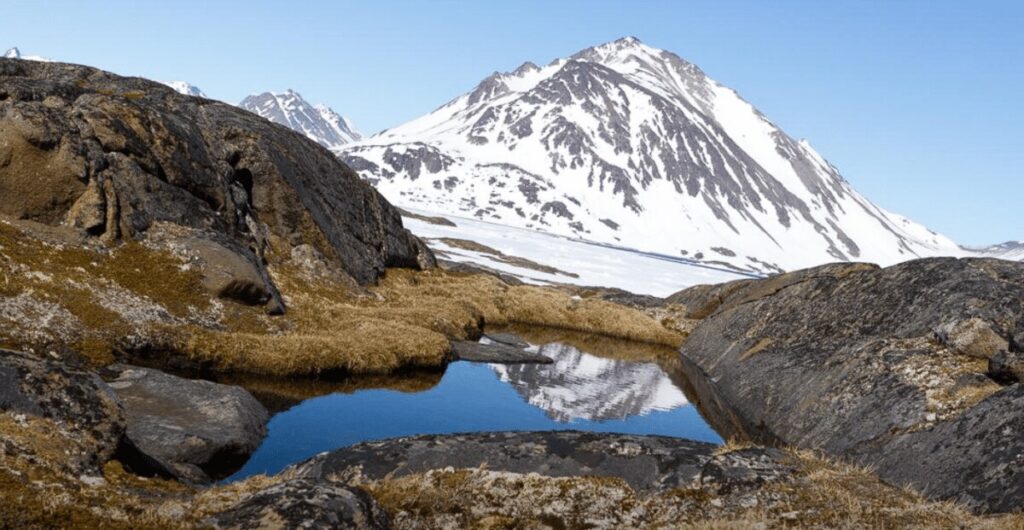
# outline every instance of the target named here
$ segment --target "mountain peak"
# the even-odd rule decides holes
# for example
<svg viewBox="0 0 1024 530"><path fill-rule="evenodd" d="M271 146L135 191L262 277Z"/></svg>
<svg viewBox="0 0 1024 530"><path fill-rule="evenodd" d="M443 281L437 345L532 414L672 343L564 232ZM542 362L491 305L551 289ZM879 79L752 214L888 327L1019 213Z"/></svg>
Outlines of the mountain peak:
<svg viewBox="0 0 1024 530"><path fill-rule="evenodd" d="M161 83L184 95L207 98L208 97L200 88L185 81L161 81Z"/></svg>
<svg viewBox="0 0 1024 530"><path fill-rule="evenodd" d="M289 88L282 92L267 92L250 95L240 102L240 107L276 123L281 124L305 135L328 149L337 149L343 145L362 138L362 134L346 119L324 104L312 105L293 89Z"/></svg>
<svg viewBox="0 0 1024 530"><path fill-rule="evenodd" d="M473 216L490 222L540 230L753 273L772 273L839 260L857 260L889 264L917 257L963 253L952 241L906 219L878 208L855 190L810 144L793 139L737 94L671 52L647 46L632 36L583 50L537 69L526 64L509 73L489 76L474 89L425 116L338 151L344 160L374 183L389 200L411 208Z"/></svg>
<svg viewBox="0 0 1024 530"><path fill-rule="evenodd" d="M7 50L3 56L5 58L14 58L16 59L21 58L21 53L18 47L12 47Z"/></svg>

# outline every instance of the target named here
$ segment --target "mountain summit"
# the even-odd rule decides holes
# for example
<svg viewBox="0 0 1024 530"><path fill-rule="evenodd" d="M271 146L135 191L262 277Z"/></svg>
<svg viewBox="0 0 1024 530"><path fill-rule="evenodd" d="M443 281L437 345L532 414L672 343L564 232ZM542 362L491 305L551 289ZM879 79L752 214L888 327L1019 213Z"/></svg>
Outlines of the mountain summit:
<svg viewBox="0 0 1024 530"><path fill-rule="evenodd" d="M330 149L335 149L363 137L349 121L325 105L311 105L299 93L290 89L282 93L267 92L247 97L238 105L242 108L301 133L313 140Z"/></svg>
<svg viewBox="0 0 1024 530"><path fill-rule="evenodd" d="M922 256L964 253L954 242L904 218L881 209L859 194L809 143L791 138L731 89L721 85L678 56L629 37L584 50L541 67L528 62L511 72L492 74L473 89L424 117L337 150L344 161L375 183L390 200L404 206L472 216L480 219L759 272L787 270L837 260L871 261L886 264Z"/></svg>

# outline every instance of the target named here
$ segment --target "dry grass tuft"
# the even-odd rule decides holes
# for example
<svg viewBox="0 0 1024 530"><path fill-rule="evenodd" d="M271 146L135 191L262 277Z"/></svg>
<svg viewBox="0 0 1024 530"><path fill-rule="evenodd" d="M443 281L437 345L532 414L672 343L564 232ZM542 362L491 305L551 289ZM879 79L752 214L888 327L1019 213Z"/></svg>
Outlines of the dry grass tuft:
<svg viewBox="0 0 1024 530"><path fill-rule="evenodd" d="M506 325L514 323L551 327L674 347L679 346L683 337L636 310L598 300L580 300L559 289L527 286L510 286L491 276L462 274L436 270L420 272L393 269L368 295L357 295L326 280L307 280L284 267L276 271L275 278L289 299L288 328L277 332L260 331L228 332L194 329L177 346L194 360L211 364L218 370L272 375L315 374L332 371L362 374L385 374L399 369L437 366L445 363L451 340L476 339L485 325Z"/></svg>

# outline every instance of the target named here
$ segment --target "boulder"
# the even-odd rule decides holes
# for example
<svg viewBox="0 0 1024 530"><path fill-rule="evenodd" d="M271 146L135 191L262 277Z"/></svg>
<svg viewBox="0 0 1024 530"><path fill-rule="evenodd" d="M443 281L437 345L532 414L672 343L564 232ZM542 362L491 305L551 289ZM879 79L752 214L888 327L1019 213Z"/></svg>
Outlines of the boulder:
<svg viewBox="0 0 1024 530"><path fill-rule="evenodd" d="M390 528L387 515L379 505L363 490L328 482L304 479L285 481L245 495L232 505L207 519L204 523L219 529L280 528L313 529L320 528L381 530Z"/></svg>
<svg viewBox="0 0 1024 530"><path fill-rule="evenodd" d="M1004 350L999 352L990 359L988 365L988 375L995 380L1005 384L1010 384L1016 382L1024 382L1024 353L1018 351L1010 352Z"/></svg>
<svg viewBox="0 0 1024 530"><path fill-rule="evenodd" d="M61 464L71 473L95 475L100 465L113 457L118 450L125 428L125 417L116 396L106 384L95 374L71 368L65 364L19 352L0 350L0 412L42 418L51 422L61 436L77 441L76 452L63 455ZM3 451L3 439L7 433L0 432L0 455Z"/></svg>
<svg viewBox="0 0 1024 530"><path fill-rule="evenodd" d="M709 419L729 422L719 432L741 432L763 441L818 450L876 468L883 479L914 487L934 497L955 499L981 511L1020 510L1024 503L1024 421L1018 384L1005 388L986 376L988 368L980 357L992 357L1001 346L1015 353L1014 337L1024 329L1024 264L999 260L938 258L911 261L884 269L862 264L834 264L733 286L715 302L716 308L700 323L680 350L695 378L710 384L713 401L729 412Z"/></svg>
<svg viewBox="0 0 1024 530"><path fill-rule="evenodd" d="M152 369L123 365L114 365L106 369L113 378L108 383L123 404L127 427L127 437L140 452L159 464L160 471L168 472L176 478L193 483L203 483L226 476L238 468L259 445L265 435L269 414L260 403L242 388L205 381L184 379Z"/></svg>
<svg viewBox="0 0 1024 530"><path fill-rule="evenodd" d="M84 66L0 58L0 215L53 225L66 224L112 244L125 239L147 240L153 227L165 223L185 227L190 234L213 234L207 241L188 242L212 267L205 283L213 294L258 304L270 302L271 312L284 308L266 268L268 261L288 259L292 247L310 244L331 266L363 285L376 281L387 267L434 267L434 257L422 242L403 228L400 213L367 183L324 148L300 134L231 105L180 94L162 84L138 78L126 78Z"/></svg>

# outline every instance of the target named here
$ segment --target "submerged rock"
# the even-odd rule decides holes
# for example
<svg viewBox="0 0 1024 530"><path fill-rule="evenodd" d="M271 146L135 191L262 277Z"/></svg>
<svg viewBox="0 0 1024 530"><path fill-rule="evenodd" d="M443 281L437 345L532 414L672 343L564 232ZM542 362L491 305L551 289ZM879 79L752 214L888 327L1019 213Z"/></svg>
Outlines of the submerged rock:
<svg viewBox="0 0 1024 530"><path fill-rule="evenodd" d="M363 490L328 482L304 479L283 482L244 496L232 505L206 520L210 526L220 529L285 528L305 529L334 528L381 530L390 528L387 515L376 502Z"/></svg>
<svg viewBox="0 0 1024 530"><path fill-rule="evenodd" d="M512 347L523 349L528 348L530 344L515 334L506 332L487 332L483 335L493 342Z"/></svg>
<svg viewBox="0 0 1024 530"><path fill-rule="evenodd" d="M198 380L184 379L152 369L123 365L115 365L107 369L118 375L109 383L123 404L127 421L127 437L136 448L180 480L201 484L225 476L242 465L247 457L257 448L265 435L269 414L259 402L242 388Z"/></svg>
<svg viewBox="0 0 1024 530"><path fill-rule="evenodd" d="M727 404L733 423L755 438L837 454L877 469L882 478L898 484L908 484L933 497L956 500L982 511L1020 511L1024 505L1024 391L1019 384L1003 388L985 375L990 371L985 360L1007 346L1015 353L1024 325L1024 264L986 259L929 259L912 261L884 269L862 264L836 264L791 273L759 281L741 281L719 292L713 313L700 324L680 350L683 356L714 383L715 399Z"/></svg>
<svg viewBox="0 0 1024 530"><path fill-rule="evenodd" d="M519 347L515 347L500 343L487 344L473 341L453 341L452 346L452 354L456 360L490 363L535 363L549 364L554 361L545 355Z"/></svg>

